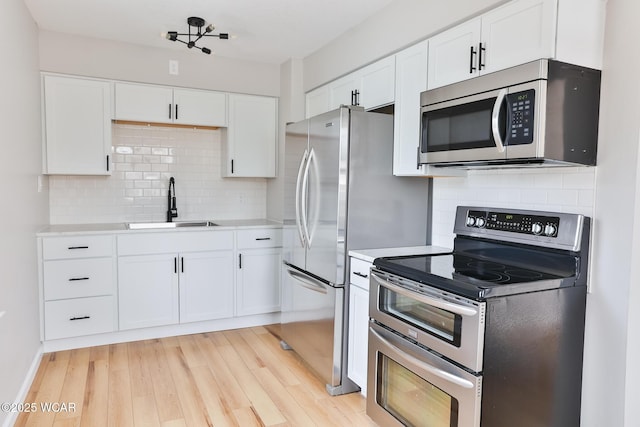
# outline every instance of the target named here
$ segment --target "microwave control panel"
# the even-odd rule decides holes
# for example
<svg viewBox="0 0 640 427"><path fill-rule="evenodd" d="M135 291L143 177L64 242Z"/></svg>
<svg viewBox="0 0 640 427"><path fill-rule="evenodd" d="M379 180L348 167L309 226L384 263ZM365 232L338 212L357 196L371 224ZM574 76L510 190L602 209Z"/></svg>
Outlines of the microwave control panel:
<svg viewBox="0 0 640 427"><path fill-rule="evenodd" d="M533 142L534 122L535 90L529 90L506 95L507 115L507 126L506 145L515 145L530 144Z"/></svg>
<svg viewBox="0 0 640 427"><path fill-rule="evenodd" d="M483 228L493 230L527 234L536 236L557 237L560 223L560 218L552 216L530 215L526 215L515 213L476 211L468 211L466 223L467 227Z"/></svg>

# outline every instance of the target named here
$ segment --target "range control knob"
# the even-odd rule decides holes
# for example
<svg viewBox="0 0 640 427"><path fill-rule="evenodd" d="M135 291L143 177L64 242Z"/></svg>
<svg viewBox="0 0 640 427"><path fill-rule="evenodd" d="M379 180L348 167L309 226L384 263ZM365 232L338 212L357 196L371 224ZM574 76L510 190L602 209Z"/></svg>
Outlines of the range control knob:
<svg viewBox="0 0 640 427"><path fill-rule="evenodd" d="M542 233L543 229L542 223L536 222L532 224L531 229L531 230L534 235L538 235Z"/></svg>
<svg viewBox="0 0 640 427"><path fill-rule="evenodd" d="M476 219L476 227L483 228L485 226L486 222L485 218L480 217Z"/></svg>
<svg viewBox="0 0 640 427"><path fill-rule="evenodd" d="M556 226L553 224L547 224L545 227L544 232L546 236L553 236L556 234L557 230Z"/></svg>
<svg viewBox="0 0 640 427"><path fill-rule="evenodd" d="M466 220L466 225L470 227L473 227L476 223L476 221L474 217L470 216L468 216Z"/></svg>

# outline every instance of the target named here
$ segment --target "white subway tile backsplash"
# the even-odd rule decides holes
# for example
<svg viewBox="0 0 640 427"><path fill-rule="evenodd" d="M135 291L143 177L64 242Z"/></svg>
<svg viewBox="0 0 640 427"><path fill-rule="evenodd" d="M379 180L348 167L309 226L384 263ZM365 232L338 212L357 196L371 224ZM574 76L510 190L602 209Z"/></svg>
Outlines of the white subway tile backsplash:
<svg viewBox="0 0 640 427"><path fill-rule="evenodd" d="M513 169L469 171L466 178L434 178L433 192L432 241L435 245L451 247L453 243L453 234L454 219L457 206L464 205L554 211L576 213L594 217L595 168L574 167L562 168Z"/></svg>
<svg viewBox="0 0 640 427"><path fill-rule="evenodd" d="M168 180L171 175L175 177L179 219L243 219L264 218L266 214L266 179L251 179L221 178L221 131L215 130L169 128L113 124L113 172L111 176L50 176L50 224L150 221L164 221L166 217Z"/></svg>

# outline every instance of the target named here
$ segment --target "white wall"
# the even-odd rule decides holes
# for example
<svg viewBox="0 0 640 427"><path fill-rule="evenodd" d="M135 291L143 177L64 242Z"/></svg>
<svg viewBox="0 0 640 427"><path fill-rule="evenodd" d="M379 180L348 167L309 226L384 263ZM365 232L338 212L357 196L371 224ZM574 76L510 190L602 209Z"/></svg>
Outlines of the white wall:
<svg viewBox="0 0 640 427"><path fill-rule="evenodd" d="M640 381L638 364L640 348L640 323L637 312L640 305L638 261L640 240L638 201L638 149L640 125L640 108L638 72L640 61L638 49L629 49L629 40L637 40L640 34L636 19L640 14L640 4L635 0L616 0L607 2L607 12L599 142L595 205L596 209L595 245L592 258L592 280L597 290L588 301L585 359L585 382L583 391L584 425L589 427L610 426L638 427L640 418L637 385Z"/></svg>
<svg viewBox="0 0 640 427"><path fill-rule="evenodd" d="M453 2L444 2L437 0L397 0L355 28L337 37L331 42L312 54L304 58L304 91L307 91L421 40L471 16L476 15L507 0L457 0Z"/></svg>
<svg viewBox="0 0 640 427"><path fill-rule="evenodd" d="M0 255L2 270L2 279L0 283L0 311L7 311L0 319L0 402L14 402L21 391L21 387L39 350L38 282L35 232L47 222L47 193L37 193L36 179L41 167L40 110L40 92L38 58L38 31L22 0L3 0L0 4L0 26L9 36L0 38L0 55L3 65L0 71L0 90L6 101L0 104L0 181L2 185L2 205L0 209ZM4 425L12 415L5 412L0 412L0 425Z"/></svg>
<svg viewBox="0 0 640 427"><path fill-rule="evenodd" d="M271 96L279 96L280 70L278 65L236 60L209 55L203 55L188 49L178 50L154 48L133 44L82 37L41 30L39 39L40 43L40 63L42 71L47 71L112 79L206 89ZM179 76L169 75L169 60L177 60L179 64Z"/></svg>

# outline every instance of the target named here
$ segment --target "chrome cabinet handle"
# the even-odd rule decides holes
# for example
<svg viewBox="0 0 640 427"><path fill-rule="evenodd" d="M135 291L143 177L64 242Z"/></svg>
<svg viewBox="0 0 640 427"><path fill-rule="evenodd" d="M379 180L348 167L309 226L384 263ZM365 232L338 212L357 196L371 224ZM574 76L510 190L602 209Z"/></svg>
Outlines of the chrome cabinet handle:
<svg viewBox="0 0 640 427"><path fill-rule="evenodd" d="M353 274L360 277L365 278L365 279L369 277L368 275L360 272L354 272Z"/></svg>
<svg viewBox="0 0 640 427"><path fill-rule="evenodd" d="M88 277L78 277L76 278L70 278L67 280L71 282L78 281L83 281L90 280L90 278Z"/></svg>
<svg viewBox="0 0 640 427"><path fill-rule="evenodd" d="M87 249L90 247L86 246L72 246L67 248L69 249L67 250L72 250Z"/></svg>
<svg viewBox="0 0 640 427"><path fill-rule="evenodd" d="M372 277L382 286L396 293L421 302L462 316L474 316L478 314L478 311L472 308L463 306L426 295L410 291L394 284L372 272Z"/></svg>
<svg viewBox="0 0 640 427"><path fill-rule="evenodd" d="M402 357L407 359L411 363L432 374L448 382L452 383L461 387L470 389L474 387L474 384L470 381L430 365L406 352L394 345L379 333L370 327L369 331L386 346L390 348L394 351L402 355Z"/></svg>
<svg viewBox="0 0 640 427"><path fill-rule="evenodd" d="M92 317L88 316L82 316L78 317L72 317L68 320L72 321L83 320L89 319Z"/></svg>
<svg viewBox="0 0 640 427"><path fill-rule="evenodd" d="M507 89L503 89L499 91L493 108L491 120L492 132L496 146L501 153L505 151L505 148L500 134L499 123L499 119L500 109L503 102L507 94Z"/></svg>

